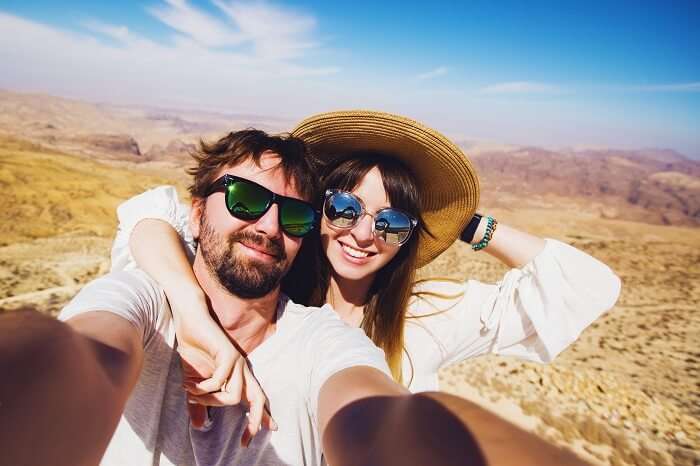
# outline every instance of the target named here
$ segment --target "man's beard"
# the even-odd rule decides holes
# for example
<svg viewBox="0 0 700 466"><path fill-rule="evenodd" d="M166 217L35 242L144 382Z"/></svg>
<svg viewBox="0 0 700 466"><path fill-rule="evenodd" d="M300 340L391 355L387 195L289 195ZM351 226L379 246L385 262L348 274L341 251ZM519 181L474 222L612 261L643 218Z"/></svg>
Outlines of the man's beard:
<svg viewBox="0 0 700 466"><path fill-rule="evenodd" d="M288 268L287 256L281 241L277 242L272 241L266 237L249 231L240 231L233 233L226 238L216 233L207 220L205 211L200 222L200 232L199 245L204 261L212 274L216 275L221 285L232 294L245 299L259 298L265 296L278 286ZM234 251L235 244L242 241L249 245L254 245L264 248L266 252L276 257L274 262L257 261Z"/></svg>

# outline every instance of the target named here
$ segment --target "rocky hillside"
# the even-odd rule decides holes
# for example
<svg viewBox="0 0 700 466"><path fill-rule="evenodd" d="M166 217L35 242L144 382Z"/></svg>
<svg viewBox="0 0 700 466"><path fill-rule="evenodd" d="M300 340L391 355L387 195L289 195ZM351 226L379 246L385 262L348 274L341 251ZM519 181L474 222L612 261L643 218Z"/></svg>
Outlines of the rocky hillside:
<svg viewBox="0 0 700 466"><path fill-rule="evenodd" d="M174 139L165 146L164 147L158 144L153 145L145 155L146 159L151 160L158 160L163 161L167 160L180 162L185 164L189 162L191 153L196 149L196 144L191 142L187 143L179 139Z"/></svg>
<svg viewBox="0 0 700 466"><path fill-rule="evenodd" d="M133 161L137 162L151 160L170 161L178 165L187 159L188 148L200 138L213 138L233 129L255 127L274 132L287 131L293 123L273 117L176 109L169 110L135 106L116 106L90 103L41 94L24 94L0 90L0 134L33 142L48 148L88 157Z"/></svg>
<svg viewBox="0 0 700 466"><path fill-rule="evenodd" d="M629 151L599 150L554 152L538 148L517 148L510 150L482 152L472 156L482 178L483 204L505 206L522 201L522 196L551 200L558 196L573 200L583 209L595 212L603 217L627 219L651 223L696 226L700 225L700 162L688 159L672 151Z"/></svg>
<svg viewBox="0 0 700 466"><path fill-rule="evenodd" d="M35 144L15 139L0 137L0 191L3 201L0 211L0 246L33 239L80 233L90 236L112 237L116 224L115 207L125 199L157 184L183 184L178 171L149 170L145 167L137 171L127 164L121 163L117 167L49 150Z"/></svg>

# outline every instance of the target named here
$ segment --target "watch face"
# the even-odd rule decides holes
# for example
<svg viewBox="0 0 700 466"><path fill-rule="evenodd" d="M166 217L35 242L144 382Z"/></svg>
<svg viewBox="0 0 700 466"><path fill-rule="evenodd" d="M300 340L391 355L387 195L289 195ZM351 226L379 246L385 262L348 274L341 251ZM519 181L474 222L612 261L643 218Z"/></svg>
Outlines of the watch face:
<svg viewBox="0 0 700 466"><path fill-rule="evenodd" d="M470 243L472 242L475 233L479 225L482 218L481 214L475 214L471 220L460 236L460 239L465 242Z"/></svg>

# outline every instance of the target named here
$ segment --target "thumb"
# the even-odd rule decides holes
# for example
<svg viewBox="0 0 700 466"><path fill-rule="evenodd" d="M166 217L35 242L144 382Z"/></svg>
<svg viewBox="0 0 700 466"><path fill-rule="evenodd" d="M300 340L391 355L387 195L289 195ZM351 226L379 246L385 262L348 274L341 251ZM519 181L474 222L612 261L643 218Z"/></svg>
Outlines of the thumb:
<svg viewBox="0 0 700 466"><path fill-rule="evenodd" d="M210 378L197 383L196 388L199 392L198 394L216 392L224 389L224 385L231 375L234 364L234 359L232 358L223 363L220 363Z"/></svg>

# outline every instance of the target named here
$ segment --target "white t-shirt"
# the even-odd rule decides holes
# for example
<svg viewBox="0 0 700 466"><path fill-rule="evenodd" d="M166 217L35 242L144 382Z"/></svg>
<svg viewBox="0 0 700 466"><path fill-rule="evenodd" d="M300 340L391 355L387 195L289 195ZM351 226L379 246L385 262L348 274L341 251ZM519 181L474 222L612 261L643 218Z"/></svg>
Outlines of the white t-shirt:
<svg viewBox="0 0 700 466"><path fill-rule="evenodd" d="M491 353L513 356L541 363L550 362L573 342L587 326L615 304L620 292L621 281L608 266L574 247L553 239L547 239L544 249L525 266L509 270L499 283L489 284L476 281L454 282L434 280L421 283L414 290L417 294L409 305L405 334L405 349L402 368L404 381L412 392L438 389L438 372L440 368L465 359ZM180 235L189 254L193 254L194 244L188 225L189 207L179 202L177 192L173 186L160 186L129 199L118 207L119 226L112 251L112 270L128 269L136 267L128 246L129 237L134 226L143 218L156 218L170 223ZM452 296L448 298L420 295L420 291Z"/></svg>
<svg viewBox="0 0 700 466"><path fill-rule="evenodd" d="M179 358L177 354L174 327L169 306L162 289L146 274L139 270L115 272L91 282L62 311L58 318L65 320L82 313L94 311L109 311L132 323L141 336L144 350L143 367L101 464L110 466L155 465L320 465L322 452L317 419L317 402L320 388L332 374L351 366L370 366L389 374L383 352L375 347L362 331L346 326L330 308L310 308L293 303L284 296L280 299L276 332L248 355L256 377L267 396L271 413L280 428L272 433L264 429L256 435L248 448L240 448L240 439L247 425L244 408L233 406L212 409L210 421L204 430L192 428L189 420Z"/></svg>

